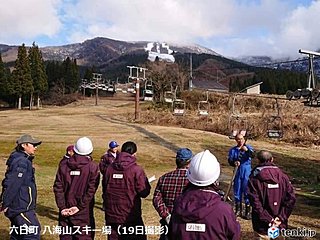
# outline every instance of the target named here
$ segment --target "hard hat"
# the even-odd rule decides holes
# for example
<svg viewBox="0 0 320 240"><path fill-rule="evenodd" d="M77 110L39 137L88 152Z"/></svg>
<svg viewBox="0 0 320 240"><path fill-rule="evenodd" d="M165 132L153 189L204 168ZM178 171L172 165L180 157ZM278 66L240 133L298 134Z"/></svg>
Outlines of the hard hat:
<svg viewBox="0 0 320 240"><path fill-rule="evenodd" d="M74 152L80 155L89 155L93 150L93 146L91 140L87 137L82 137L78 139L74 147Z"/></svg>
<svg viewBox="0 0 320 240"><path fill-rule="evenodd" d="M191 159L192 157L192 151L190 149L186 148L181 148L177 151L176 158L176 159L184 161L187 161Z"/></svg>
<svg viewBox="0 0 320 240"><path fill-rule="evenodd" d="M114 148L119 146L116 141L111 141L109 144L109 148Z"/></svg>
<svg viewBox="0 0 320 240"><path fill-rule="evenodd" d="M205 150L195 155L191 160L187 175L188 180L193 184L199 186L207 186L215 182L218 178L220 174L220 165L216 158L209 150Z"/></svg>

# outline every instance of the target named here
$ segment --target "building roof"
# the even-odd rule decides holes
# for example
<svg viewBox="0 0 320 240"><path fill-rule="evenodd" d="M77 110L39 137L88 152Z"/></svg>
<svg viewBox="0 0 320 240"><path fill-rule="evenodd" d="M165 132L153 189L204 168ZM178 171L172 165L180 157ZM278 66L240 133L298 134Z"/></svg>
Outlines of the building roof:
<svg viewBox="0 0 320 240"><path fill-rule="evenodd" d="M193 88L204 89L216 91L220 91L227 92L229 91L228 87L214 80L200 79L193 79L192 82Z"/></svg>
<svg viewBox="0 0 320 240"><path fill-rule="evenodd" d="M255 87L262 84L264 82L259 82L255 84L249 86L244 89L245 90Z"/></svg>

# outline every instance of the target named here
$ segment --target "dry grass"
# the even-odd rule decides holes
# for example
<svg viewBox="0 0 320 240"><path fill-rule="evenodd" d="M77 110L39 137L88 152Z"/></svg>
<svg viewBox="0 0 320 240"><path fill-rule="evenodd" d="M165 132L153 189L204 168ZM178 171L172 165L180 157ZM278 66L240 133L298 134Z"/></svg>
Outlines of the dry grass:
<svg viewBox="0 0 320 240"><path fill-rule="evenodd" d="M222 167L221 186L225 188L232 169L227 165L226 156L229 147L233 145L234 141L229 139L225 136L206 131L174 127L138 124L125 120L132 119L134 107L133 103L121 101L99 100L99 106L94 106L94 98L76 102L64 107L50 107L35 111L22 111L12 110L0 112L1 135L0 144L1 151L0 156L0 178L4 175L6 159L14 147L15 138L24 133L29 133L44 141L43 144L39 147L35 161L36 167L36 178L38 189L38 206L37 211L42 227L46 225L52 227L57 224L57 211L52 190L53 183L58 163L63 155L65 147L69 144L75 142L79 136L88 136L93 140L94 148L93 156L97 161L104 152L109 141L114 139L121 143L130 140L135 141L138 145L138 163L142 165L147 175L159 177L164 173L174 168L174 162L175 150L180 147L190 147L195 153L204 149L210 149L218 157ZM257 149L269 149L275 154L277 162L295 177L305 177L312 182L315 176L320 176L320 161L319 151L315 148L296 147L280 142L268 142L257 140L248 140ZM300 196L298 203L290 220L291 227L309 227L320 232L320 223L319 198ZM147 226L158 226L158 216L152 205L152 193L143 203L143 217ZM104 226L101 195L101 185L99 187L96 197L95 215L97 228ZM8 239L9 221L1 213L0 218L0 239ZM242 230L243 239L252 239L251 222L240 219ZM58 239L57 235L44 234L41 239ZM176 118L164 113L168 122L177 120ZM150 110L149 115L155 121L161 118L152 115L154 110ZM97 233L97 239L106 239L103 235ZM157 236L150 235L148 239L157 239ZM153 192L156 182L152 182L152 190ZM314 190L302 186L302 190ZM201 124L197 121L195 125Z"/></svg>
<svg viewBox="0 0 320 240"><path fill-rule="evenodd" d="M305 106L299 101L287 101L281 96L272 96L266 95L261 98L245 95L238 95L234 100L232 95L217 93L209 93L209 97L208 102L210 103L209 116L205 117L198 116L198 102L206 98L204 93L195 91L191 92L183 92L182 97L186 102L186 115L182 118L172 116L172 113L169 108L163 110L163 106L147 104L139 122L160 125L180 126L186 128L206 130L226 135L230 133L228 123L232 110L232 106L234 106L234 112L238 114L247 121L247 125L251 139L260 139L266 141L266 133L268 126L268 122L272 116L277 116L276 98L280 98L278 100L279 111L283 126L284 135L281 141L294 144L298 146L320 147L320 108L309 107Z"/></svg>

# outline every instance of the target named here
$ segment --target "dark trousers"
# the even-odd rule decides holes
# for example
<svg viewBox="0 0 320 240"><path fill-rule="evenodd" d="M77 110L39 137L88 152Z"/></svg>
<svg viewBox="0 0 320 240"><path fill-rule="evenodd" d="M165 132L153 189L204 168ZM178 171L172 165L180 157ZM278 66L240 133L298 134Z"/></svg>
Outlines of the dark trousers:
<svg viewBox="0 0 320 240"><path fill-rule="evenodd" d="M161 234L159 240L169 240L168 235L167 236L166 231L163 231L165 232ZM164 220L166 219L161 219L160 221L161 227L165 228L164 229L168 227L168 225L166 221Z"/></svg>
<svg viewBox="0 0 320 240"><path fill-rule="evenodd" d="M11 228L10 230L11 234L10 236L10 240L39 240L40 238L41 231L41 227L38 219L34 210L30 210L30 211L25 212L18 215L14 217L10 218L11 224Z"/></svg>

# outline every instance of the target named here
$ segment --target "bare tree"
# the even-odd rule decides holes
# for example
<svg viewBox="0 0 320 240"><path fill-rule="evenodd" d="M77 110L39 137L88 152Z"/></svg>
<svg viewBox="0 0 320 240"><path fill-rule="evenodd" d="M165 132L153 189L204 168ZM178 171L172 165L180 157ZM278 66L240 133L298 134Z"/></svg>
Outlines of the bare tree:
<svg viewBox="0 0 320 240"><path fill-rule="evenodd" d="M154 97L156 101L164 102L164 95L165 91L171 91L177 89L178 94L183 91L186 87L187 82L187 74L186 70L182 69L182 67L175 63L169 63L157 61L155 62L151 62L147 64L148 72L148 78L152 80L152 83L154 87Z"/></svg>

